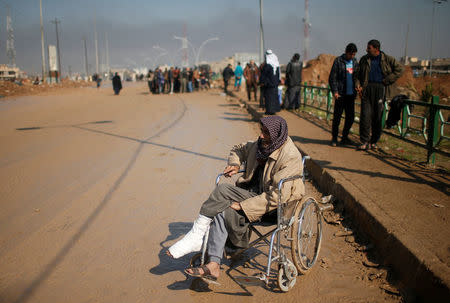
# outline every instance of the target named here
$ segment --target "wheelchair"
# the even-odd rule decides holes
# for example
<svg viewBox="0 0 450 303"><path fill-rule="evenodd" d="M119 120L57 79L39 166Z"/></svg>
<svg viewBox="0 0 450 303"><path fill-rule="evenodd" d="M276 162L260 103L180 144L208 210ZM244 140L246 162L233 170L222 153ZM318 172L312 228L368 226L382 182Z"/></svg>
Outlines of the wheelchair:
<svg viewBox="0 0 450 303"><path fill-rule="evenodd" d="M269 247L267 266L267 270L255 276L238 277L234 277L237 282L242 285L269 285L269 279L271 277L271 269L272 263L277 262L277 283L282 292L287 292L294 287L298 275L307 273L313 266L317 260L321 246L323 222L322 211L331 209L333 205L322 206L312 197L306 197L299 200L286 203L281 202L281 192L284 183L299 179L305 180L305 161L311 158L305 155L302 160L304 174L281 179L278 184L279 197L277 209L265 214L260 222L253 222L249 224L249 240L253 232L257 235L256 239L250 242L248 247L243 249L239 249L230 257L235 258L250 248L261 242L265 242ZM205 263L209 229L205 235L201 252L196 254L190 259L190 267L200 266ZM290 251L292 260L288 257L281 242L281 235L290 243ZM269 232L263 233L257 229L261 227L274 227ZM217 176L215 184L217 185L224 174L222 173ZM240 170L240 174L246 170ZM266 238L270 237L270 241Z"/></svg>

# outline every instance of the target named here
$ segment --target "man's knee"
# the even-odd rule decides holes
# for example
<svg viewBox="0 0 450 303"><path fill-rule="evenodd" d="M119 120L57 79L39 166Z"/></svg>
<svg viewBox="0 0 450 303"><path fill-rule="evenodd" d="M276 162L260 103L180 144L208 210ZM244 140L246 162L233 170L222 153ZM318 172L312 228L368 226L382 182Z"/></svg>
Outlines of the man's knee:
<svg viewBox="0 0 450 303"><path fill-rule="evenodd" d="M214 191L216 193L222 194L227 192L231 189L230 188L234 187L234 185L227 183L221 183L217 185Z"/></svg>

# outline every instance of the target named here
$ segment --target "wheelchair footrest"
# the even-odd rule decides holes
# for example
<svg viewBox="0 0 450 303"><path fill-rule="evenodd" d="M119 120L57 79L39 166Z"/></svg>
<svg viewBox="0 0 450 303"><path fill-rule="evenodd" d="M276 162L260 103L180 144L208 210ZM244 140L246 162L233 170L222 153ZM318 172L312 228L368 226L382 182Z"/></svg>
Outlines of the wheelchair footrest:
<svg viewBox="0 0 450 303"><path fill-rule="evenodd" d="M235 276L234 278L236 282L243 286L264 286L265 282L266 284L264 276Z"/></svg>

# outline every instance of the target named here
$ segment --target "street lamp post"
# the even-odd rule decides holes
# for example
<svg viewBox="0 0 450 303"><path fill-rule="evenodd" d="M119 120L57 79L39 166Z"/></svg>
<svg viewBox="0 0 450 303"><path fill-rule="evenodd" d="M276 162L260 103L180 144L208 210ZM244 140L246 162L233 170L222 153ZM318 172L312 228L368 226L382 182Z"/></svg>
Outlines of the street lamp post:
<svg viewBox="0 0 450 303"><path fill-rule="evenodd" d="M220 39L218 37L214 37L209 39L208 39L203 42L200 46L197 52L196 61L195 60L196 64L194 64L198 67L199 60L200 54L200 53L202 49L207 43L211 41L216 41Z"/></svg>
<svg viewBox="0 0 450 303"><path fill-rule="evenodd" d="M431 37L430 50L430 59L429 57L430 65L430 72L429 70L430 77L431 79L432 71L432 56L433 44L434 28L434 24L435 8L435 4L442 4L443 2L447 2L447 0L433 0L433 4L432 19Z"/></svg>
<svg viewBox="0 0 450 303"><path fill-rule="evenodd" d="M186 47L183 46L182 48L185 49L187 48L187 45L191 46L192 50L194 54L194 59L197 55L197 52L195 48L191 42L185 37L182 37L174 36L174 39L181 40L183 44L186 44Z"/></svg>
<svg viewBox="0 0 450 303"><path fill-rule="evenodd" d="M173 63L173 59L171 55L169 54L172 52L170 52L166 49L159 46L160 45L156 45L152 47L154 48L152 49L160 50L162 52L159 56L158 58L163 56L164 55L169 55L169 58L171 66L175 65Z"/></svg>
<svg viewBox="0 0 450 303"><path fill-rule="evenodd" d="M263 21L263 0L261 0L259 1L260 11L260 55L260 65L264 60L264 40Z"/></svg>
<svg viewBox="0 0 450 303"><path fill-rule="evenodd" d="M209 42L212 41L220 40L219 39L218 37L214 37L206 40L202 42L199 48L197 50L194 46L186 37L182 37L174 36L174 39L180 40L187 45L189 45L192 49L194 55L195 61L195 65L198 66L198 63L201 49ZM184 47L181 48L184 49Z"/></svg>
<svg viewBox="0 0 450 303"><path fill-rule="evenodd" d="M41 42L42 60L42 83L45 83L46 81L46 66L45 59L44 40L44 30L43 23L42 4L42 0L40 0L40 22L41 38Z"/></svg>
<svg viewBox="0 0 450 303"><path fill-rule="evenodd" d="M162 52L164 53L160 53L158 56L157 55L153 61L153 65L155 69L157 67L156 64L158 62L157 60L161 57L168 54L167 52Z"/></svg>

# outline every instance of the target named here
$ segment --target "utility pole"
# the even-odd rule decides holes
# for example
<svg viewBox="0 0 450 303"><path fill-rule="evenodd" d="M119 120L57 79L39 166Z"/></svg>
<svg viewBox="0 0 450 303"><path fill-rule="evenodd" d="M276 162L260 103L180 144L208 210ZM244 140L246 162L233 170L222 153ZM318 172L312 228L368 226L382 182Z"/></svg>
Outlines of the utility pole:
<svg viewBox="0 0 450 303"><path fill-rule="evenodd" d="M309 58L309 33L311 25L309 21L309 1L307 0L305 0L305 17L303 18L304 26L304 45L303 62L307 63L306 62Z"/></svg>
<svg viewBox="0 0 450 303"><path fill-rule="evenodd" d="M405 43L404 60L404 64L407 65L408 65L407 49L408 49L408 41L409 37L410 23L411 0L409 0L408 11L408 19L406 35Z"/></svg>
<svg viewBox="0 0 450 303"><path fill-rule="evenodd" d="M105 37L106 51L105 55L106 59L106 70L109 74L110 69L109 54L109 44L108 37L107 33L105 33Z"/></svg>
<svg viewBox="0 0 450 303"><path fill-rule="evenodd" d="M434 23L435 9L435 5L438 4L442 4L443 2L447 2L447 0L433 0L433 5L432 22L431 36L430 51L430 70L429 74L431 79L432 71L432 55L433 45L434 27Z"/></svg>
<svg viewBox="0 0 450 303"><path fill-rule="evenodd" d="M264 48L265 50L264 40L263 21L263 0L261 0L259 1L260 7L260 55L260 65L264 60Z"/></svg>
<svg viewBox="0 0 450 303"><path fill-rule="evenodd" d="M183 61L182 65L183 67L187 67L189 66L188 55L188 44L187 35L186 22L183 27L183 33L182 48L184 49L183 54Z"/></svg>
<svg viewBox="0 0 450 303"><path fill-rule="evenodd" d="M56 17L51 23L55 24L56 38L57 47L58 65L58 81L61 82L62 69L61 68L61 58L59 40L58 25L60 22Z"/></svg>
<svg viewBox="0 0 450 303"><path fill-rule="evenodd" d="M14 67L16 66L15 57L16 54L14 46L14 35L12 26L11 13L9 5L7 5L7 15L6 19L7 25L7 31L8 37L6 45L7 49L7 51L6 49L8 59L11 66Z"/></svg>
<svg viewBox="0 0 450 303"><path fill-rule="evenodd" d="M45 57L44 38L43 16L42 13L42 0L40 0L40 20L41 38L41 42L42 60L42 82L45 83L46 79L46 70Z"/></svg>
<svg viewBox="0 0 450 303"><path fill-rule="evenodd" d="M87 57L88 55L87 50L86 37L83 37L84 45L84 51L85 67L86 79L90 78L89 77L88 64L88 57Z"/></svg>
<svg viewBox="0 0 450 303"><path fill-rule="evenodd" d="M94 14L94 28L95 42L95 49L96 67L96 74L99 75L99 64L98 47L97 29L96 26L96 18Z"/></svg>

